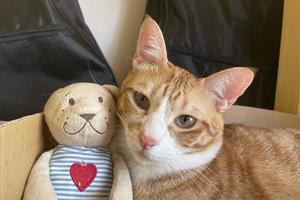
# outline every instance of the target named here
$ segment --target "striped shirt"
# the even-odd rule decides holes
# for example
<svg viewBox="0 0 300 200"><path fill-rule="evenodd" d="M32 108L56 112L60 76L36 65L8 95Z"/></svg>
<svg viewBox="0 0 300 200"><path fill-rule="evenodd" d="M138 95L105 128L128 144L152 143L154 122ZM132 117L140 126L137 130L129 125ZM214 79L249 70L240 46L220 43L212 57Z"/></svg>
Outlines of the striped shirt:
<svg viewBox="0 0 300 200"><path fill-rule="evenodd" d="M50 178L58 200L69 199L75 200L79 199L90 200L94 199L103 200L109 199L109 195L111 190L113 179L113 169L111 155L109 149L105 147L90 148L86 147L80 147L60 145L56 147L50 161ZM70 167L75 163L80 163L84 165L92 164L96 166L97 170L96 176L92 183L83 191L81 193L74 183L70 174Z"/></svg>

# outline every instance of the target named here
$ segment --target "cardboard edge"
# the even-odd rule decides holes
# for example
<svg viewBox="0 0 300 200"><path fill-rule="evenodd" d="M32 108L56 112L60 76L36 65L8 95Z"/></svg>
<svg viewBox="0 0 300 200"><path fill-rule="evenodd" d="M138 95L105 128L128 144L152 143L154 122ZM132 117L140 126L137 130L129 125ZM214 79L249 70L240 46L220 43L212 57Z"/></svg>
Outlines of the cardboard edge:
<svg viewBox="0 0 300 200"><path fill-rule="evenodd" d="M292 114L269 110L264 109L245 106L239 106L235 105L226 112L224 114L224 120L225 124L244 124L250 126L256 127L271 128L289 128L300 129L300 117Z"/></svg>
<svg viewBox="0 0 300 200"><path fill-rule="evenodd" d="M39 156L46 148L48 146L49 140L47 129L44 119L43 113L37 113L32 115L23 117L6 123L0 126L0 195L0 199L21 199L22 197L26 182L31 169L34 163ZM15 178L9 178L15 175Z"/></svg>
<svg viewBox="0 0 300 200"><path fill-rule="evenodd" d="M24 121L32 118L33 117L39 116L43 116L43 113L37 113L30 115L26 116L10 121L1 121L0 128L0 133L2 132L1 129L5 127L15 123Z"/></svg>

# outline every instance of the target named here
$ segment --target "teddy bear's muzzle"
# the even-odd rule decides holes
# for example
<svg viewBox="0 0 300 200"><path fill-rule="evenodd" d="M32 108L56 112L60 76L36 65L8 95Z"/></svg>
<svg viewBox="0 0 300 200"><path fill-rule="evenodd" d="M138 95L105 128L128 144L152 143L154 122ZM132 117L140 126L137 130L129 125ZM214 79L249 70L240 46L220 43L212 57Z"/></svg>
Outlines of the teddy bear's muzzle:
<svg viewBox="0 0 300 200"><path fill-rule="evenodd" d="M80 118L81 117L87 121L91 120L91 118L92 120L95 115L96 114L80 114Z"/></svg>

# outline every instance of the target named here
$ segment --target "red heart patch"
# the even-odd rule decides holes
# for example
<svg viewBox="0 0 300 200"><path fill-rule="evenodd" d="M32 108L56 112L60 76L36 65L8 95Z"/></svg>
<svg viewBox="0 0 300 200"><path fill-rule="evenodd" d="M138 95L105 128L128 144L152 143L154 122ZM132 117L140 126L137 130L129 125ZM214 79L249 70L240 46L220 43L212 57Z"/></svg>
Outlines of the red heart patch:
<svg viewBox="0 0 300 200"><path fill-rule="evenodd" d="M97 169L95 165L91 164L85 165L83 165L79 163L75 163L71 165L70 170L70 175L75 185L78 189L81 193L82 192L93 182L95 178L97 173Z"/></svg>

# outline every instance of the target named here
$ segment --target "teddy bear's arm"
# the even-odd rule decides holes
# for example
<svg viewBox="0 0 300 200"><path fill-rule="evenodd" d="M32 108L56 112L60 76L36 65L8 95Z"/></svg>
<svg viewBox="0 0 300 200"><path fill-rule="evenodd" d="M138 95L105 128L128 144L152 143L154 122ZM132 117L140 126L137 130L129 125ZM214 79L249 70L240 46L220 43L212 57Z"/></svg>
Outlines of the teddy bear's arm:
<svg viewBox="0 0 300 200"><path fill-rule="evenodd" d="M53 153L53 150L50 150L50 151L43 153L39 158L33 167L29 176L29 178L26 186L23 200L55 200L57 199L50 179L49 172L49 162Z"/></svg>
<svg viewBox="0 0 300 200"><path fill-rule="evenodd" d="M132 185L130 176L129 171L125 162L121 156L119 154L113 153L112 157L114 164L114 177L113 186L110 195L110 200L132 200L133 198L132 189Z"/></svg>

